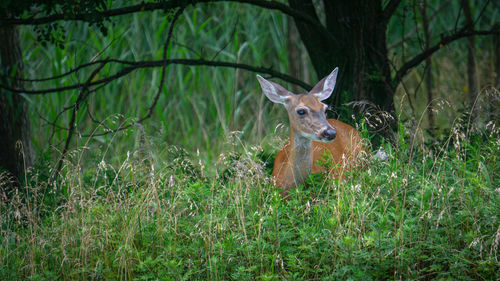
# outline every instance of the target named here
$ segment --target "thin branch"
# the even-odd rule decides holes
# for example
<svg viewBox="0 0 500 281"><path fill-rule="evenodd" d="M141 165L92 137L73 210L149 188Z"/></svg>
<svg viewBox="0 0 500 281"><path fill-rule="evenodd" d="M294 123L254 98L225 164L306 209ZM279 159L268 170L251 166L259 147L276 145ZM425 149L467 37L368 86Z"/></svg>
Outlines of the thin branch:
<svg viewBox="0 0 500 281"><path fill-rule="evenodd" d="M19 80L25 82L42 82L59 79L77 72L84 69L85 68L93 66L98 64L105 63L111 63L130 64L134 64L134 62L116 59L105 59L101 60L97 60L86 63L78 66L70 70L69 71L59 75L49 77L39 78L30 79L26 78L20 79L16 78L12 78L6 75L2 75L2 77L8 78L12 80Z"/></svg>
<svg viewBox="0 0 500 281"><path fill-rule="evenodd" d="M472 36L485 35L500 35L500 30L479 30L465 31L461 31L456 33L449 36L443 36L441 40L436 44L430 47L414 57L410 60L403 64L396 73L392 83L393 87L397 86L410 69L418 65L423 61L441 48L459 39L468 37Z"/></svg>
<svg viewBox="0 0 500 281"><path fill-rule="evenodd" d="M386 6L382 13L383 13L383 18L387 21L391 18L394 13L399 5L401 1L402 0L390 0L390 1Z"/></svg>
<svg viewBox="0 0 500 281"><path fill-rule="evenodd" d="M48 124L57 124L58 119L62 116L65 112L74 108L74 104L70 105L72 106L67 106L62 109L56 116L53 121L52 121ZM50 144L52 143L52 139L55 134L55 126L53 126L51 135L50 135L48 143ZM69 128L64 128L66 127L59 126L59 129L65 130L69 130Z"/></svg>
<svg viewBox="0 0 500 281"><path fill-rule="evenodd" d="M419 4L421 3L416 4L418 3L413 2L413 18L415 26L419 25L418 24L417 16L418 16L417 10L417 6L421 5ZM421 50L424 50L424 43L421 37L419 32L417 30L416 36L418 41L418 45L419 45Z"/></svg>
<svg viewBox="0 0 500 281"><path fill-rule="evenodd" d="M171 10L177 8L184 8L189 5L194 5L200 3L227 2L233 2L249 4L273 10L278 10L292 17L317 25L318 22L305 13L294 9L282 3L276 1L258 0L173 0L150 3L145 3L119 8L95 12L100 18L106 18L148 11L165 10ZM54 14L48 16L37 18L33 17L27 18L7 18L0 21L2 25L8 24L25 25L40 25L60 21L89 21L89 14Z"/></svg>
<svg viewBox="0 0 500 281"><path fill-rule="evenodd" d="M474 21L474 22L471 23L471 26L473 26L481 19L483 15L486 10L486 8L490 2L490 0L487 0L477 17Z"/></svg>
<svg viewBox="0 0 500 281"><path fill-rule="evenodd" d="M83 86L77 99L74 105L73 104L73 109L71 119L69 125L68 135L65 142L65 145L60 158L57 165L56 171L57 173L61 170L64 158L69 148L70 143L76 127L76 115L79 108L80 103L84 101L87 96L88 98L88 89L90 84L92 80L102 69L106 65L103 63L95 70L91 74Z"/></svg>
<svg viewBox="0 0 500 281"><path fill-rule="evenodd" d="M282 80L299 86L306 90L312 89L312 86L304 82L289 75L272 70L272 68L264 67L258 67L246 64L220 61L212 61L201 59L173 59L171 60L166 60L167 63L173 64L186 65L201 66L224 67L240 69L244 69L252 72L259 73L267 74L271 77L278 78ZM158 66L165 63L161 61L152 61L147 63L146 67L153 67Z"/></svg>
<svg viewBox="0 0 500 281"><path fill-rule="evenodd" d="M403 38L398 41L391 44L386 48L391 49L403 43L416 34L414 33L417 33L419 28L424 24L420 23L419 23L412 31L406 34ZM430 22L432 22L440 13L451 1L452 0L448 0L442 5L432 14L428 20Z"/></svg>
<svg viewBox="0 0 500 281"><path fill-rule="evenodd" d="M454 25L454 27L453 31L455 32L457 31L458 23L459 25L459 20L460 20L463 7L461 6L460 6L457 17L456 18Z"/></svg>
<svg viewBox="0 0 500 281"><path fill-rule="evenodd" d="M147 114L144 117L137 121L139 123L149 118L150 118L159 99L160 94L161 94L164 82L165 82L166 68L167 65L163 65L162 68L160 83L158 87L158 90L155 97L153 102L149 109ZM184 10L184 8L179 8L181 9L178 9L173 18L169 29L168 34L163 50L163 61L167 61L167 54L169 45L171 40L174 27L175 23Z"/></svg>
<svg viewBox="0 0 500 281"><path fill-rule="evenodd" d="M163 85L165 82L166 66L168 65L163 65L161 74L160 85L158 86L158 90L156 94L152 104L148 109L148 113L137 121L134 123L140 123L152 116L157 103L162 92ZM181 14L184 9L178 9L173 18L168 31L167 39L163 47L163 61L166 61L167 57L168 49L174 28L175 23ZM132 126L134 124L129 124L125 126L121 126L114 130L106 127L107 131L106 133L103 133L103 135L120 131L124 130ZM87 114L89 115L93 122L98 123L104 125L102 121L95 120L90 112L87 106ZM60 165L58 165L57 171L59 171ZM70 132L68 133L70 135L72 127L70 127ZM96 134L92 134L91 136L96 136ZM63 150L63 155L65 153ZM87 93L90 94L90 91ZM68 142L65 143L68 144Z"/></svg>
<svg viewBox="0 0 500 281"><path fill-rule="evenodd" d="M35 112L38 116L41 119L46 123L48 124L44 125L43 126L49 125L47 126L51 126L60 130L68 130L68 128L62 126L49 120L42 115L38 110L34 109Z"/></svg>
<svg viewBox="0 0 500 281"><path fill-rule="evenodd" d="M145 3L119 8L102 11L98 11L94 14L55 14L38 18L34 17L26 18L14 18L0 19L0 25L39 25L46 24L58 21L88 21L96 22L95 15L102 19L112 17L148 11L165 10L171 10L177 8L184 8L190 5L195 5L199 3L234 2L252 5L271 10L277 10L295 19L307 22L318 28L318 30L324 34L333 38L333 35L317 20L306 13L279 2L275 1L261 0L172 0L150 3Z"/></svg>
<svg viewBox="0 0 500 281"><path fill-rule="evenodd" d="M63 92L65 91L79 89L85 86L86 84L78 83L72 85L61 87L49 89L41 90L34 90L20 89L12 88L8 86L0 84L0 88L2 88L11 92L15 93L31 95L40 95L52 93ZM136 66L132 66L130 67L126 67L119 71L115 74L106 78L92 82L87 86L89 87L109 82L116 79L124 76L136 69L141 68L142 67ZM144 66L143 68L148 67L152 67L150 66ZM101 62L105 62L108 60L103 60Z"/></svg>
<svg viewBox="0 0 500 281"><path fill-rule="evenodd" d="M215 60L216 58L231 42L230 40L227 40L226 44L219 49L214 55L211 59L211 60ZM235 36L239 21L239 17L237 17L236 20L235 24L233 25L233 29L229 38L231 39L235 38L233 37ZM200 57L201 59L201 56L197 56Z"/></svg>
<svg viewBox="0 0 500 281"><path fill-rule="evenodd" d="M122 77L135 70L140 69L166 66L171 64L178 65L206 66L219 67L225 67L239 69L243 69L257 73L265 74L299 86L307 90L311 90L312 86L304 82L289 75L275 71L270 68L262 67L258 67L246 64L221 61L213 61L202 59L171 59L152 61L124 61L112 59L105 59L86 64L88 66L98 63L107 63L111 62L125 64L129 66L123 68L115 74L105 78L91 82L88 86L90 87L100 85ZM20 93L30 95L40 95L67 91L82 88L85 84L79 83L62 87L39 90L17 89L1 84L0 87L14 93ZM83 69L80 65L77 69ZM74 70L69 71L74 73Z"/></svg>
<svg viewBox="0 0 500 281"><path fill-rule="evenodd" d="M199 58L203 57L200 53L190 46L182 43L177 42L173 42L172 44L184 48L189 51L197 57Z"/></svg>
<svg viewBox="0 0 500 281"><path fill-rule="evenodd" d="M87 115L93 123L100 125L98 126L103 126L105 130L112 130L103 122L105 121L100 121L95 118L90 109L90 107L88 103L88 100L85 101L86 105L86 111Z"/></svg>

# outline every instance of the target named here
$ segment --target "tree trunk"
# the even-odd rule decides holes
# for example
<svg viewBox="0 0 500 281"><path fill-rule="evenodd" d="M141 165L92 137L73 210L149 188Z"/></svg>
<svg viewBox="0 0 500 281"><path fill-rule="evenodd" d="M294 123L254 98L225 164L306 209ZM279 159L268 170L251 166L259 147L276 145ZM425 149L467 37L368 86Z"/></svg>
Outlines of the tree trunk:
<svg viewBox="0 0 500 281"><path fill-rule="evenodd" d="M301 67L301 63L300 40L299 35L297 30L292 21L288 19L287 26L287 52L289 68L289 71L291 75L299 79L301 79L300 71ZM300 94L301 88L297 85L294 84L290 86L293 93Z"/></svg>
<svg viewBox="0 0 500 281"><path fill-rule="evenodd" d="M23 182L25 170L32 165L32 147L30 135L30 127L27 112L27 105L23 97L18 94L13 94L0 88L0 167L10 172L15 178L14 185ZM14 88L23 88L23 83L21 79L23 78L23 65L18 33L16 26L5 26L0 28L0 34L2 41L0 48L1 70L3 74L7 74L10 78L2 76L3 84L8 85Z"/></svg>
<svg viewBox="0 0 500 281"><path fill-rule="evenodd" d="M479 86L476 68L475 49L475 38L472 36L467 38L467 49L468 53L467 60L467 67L468 89L468 95L470 111L471 116L470 120L472 125L475 125L477 121L479 110L479 104L477 100L479 90ZM468 0L462 0L461 4L464 11L466 21L466 25L471 29L474 24L470 7L470 4Z"/></svg>
<svg viewBox="0 0 500 281"><path fill-rule="evenodd" d="M495 74L494 87L496 90L500 90L500 36L496 35L494 39L494 66ZM500 24L498 24L498 28L500 29Z"/></svg>
<svg viewBox="0 0 500 281"><path fill-rule="evenodd" d="M494 63L495 79L493 83L494 90L489 96L488 100L489 108L489 112L488 121L493 121L497 124L500 124L500 114L498 108L500 108L500 92L499 94L500 88L500 36L494 36ZM500 29L500 23L497 23L494 28Z"/></svg>
<svg viewBox="0 0 500 281"><path fill-rule="evenodd" d="M324 1L324 6L326 17L326 28L323 32L313 25L304 21L296 20L295 22L319 79L327 75L338 65L339 71L334 97L328 102L332 105L338 106L353 101L369 101L375 104L380 110L388 112L391 116L378 125L374 119L375 130L387 137L386 132L379 131L385 129L393 129L395 117L395 109L393 100L395 88L391 84L391 76L386 45L386 34L387 20L383 15L382 5L380 0ZM307 14L313 18L318 19L312 0L289 0L290 6ZM378 117L383 119L384 115L379 113Z"/></svg>
<svg viewBox="0 0 500 281"><path fill-rule="evenodd" d="M435 122L434 112L433 105L434 95L433 90L432 67L432 60L429 56L425 61L425 67L426 71L424 74L424 76L427 94L427 112L429 131L430 135L434 138ZM424 36L425 40L424 45L424 49L428 49L430 46L430 40L431 40L429 28L429 20L427 14L428 0L425 0L421 8L422 19L423 23L424 31Z"/></svg>

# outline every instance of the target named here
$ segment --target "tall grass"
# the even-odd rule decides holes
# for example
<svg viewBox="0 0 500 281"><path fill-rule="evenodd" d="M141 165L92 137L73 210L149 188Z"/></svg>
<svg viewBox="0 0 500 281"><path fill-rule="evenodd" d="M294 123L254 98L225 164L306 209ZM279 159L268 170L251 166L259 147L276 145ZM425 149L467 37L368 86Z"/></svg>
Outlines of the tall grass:
<svg viewBox="0 0 500 281"><path fill-rule="evenodd" d="M385 147L390 157L386 163L367 159L363 169L354 170L342 182L323 175L310 176L306 186L291 191L291 200L283 201L272 184L265 164L266 158L261 146L247 146L234 134L227 141L227 148L218 161L216 176L207 175L205 166L186 151L163 143L155 138L145 137L143 147L119 157L119 165L107 163L105 155L88 163L80 162L87 150L75 151L67 162L62 176L50 182L41 170L34 171L24 192L14 193L11 202L0 205L1 214L0 279L5 280L76 280L255 280L385 280L390 279L411 280L494 280L499 278L498 246L500 238L499 162L500 148L497 131L486 131L481 134L466 135L458 128L446 142L432 149L408 144L402 134L398 150ZM163 149L168 157L163 159L154 158Z"/></svg>
<svg viewBox="0 0 500 281"><path fill-rule="evenodd" d="M244 141L255 144L287 118L279 106L270 104L261 93L253 73L231 69L174 65L167 67L167 79L153 116L145 124L144 128L149 135L159 138L167 143L183 147L191 152L200 151L203 160L212 163L223 148L221 140L234 131L241 131ZM214 5L200 5L186 9L177 24L168 54L168 58L202 58L245 63L269 67L285 73L289 72L286 47L287 19L282 14L246 5L226 3ZM169 24L169 14L155 12L114 18L115 24L109 26L108 36L104 36L94 28L82 23L67 23L65 49L61 50L53 46L43 47L34 40L34 33L28 26L22 30L22 48L26 66L26 76L39 78L60 74L78 65L100 58L114 58L130 60L144 60L159 59ZM77 120L78 137L73 140L72 147L77 147L88 140L80 135L105 132L107 128L116 128L121 124L128 124L145 115L159 84L159 69L136 70L126 77L108 85L92 95L79 113ZM439 128L451 129L454 119L466 110L465 55L464 42L457 42L434 56L433 78L437 87L434 105L439 112L436 117ZM41 96L29 96L35 145L38 151L56 160L68 132L51 126L48 121L54 121L63 108L75 102L78 92L66 92ZM426 127L426 102L422 82L423 67L417 67L404 81L404 87L399 87L396 101L404 100L399 114L402 120L423 119L419 124L422 129ZM107 155L111 158L135 147L141 129L135 127L124 134L94 137L91 150L98 150L107 146L112 138L119 138ZM407 14L397 13L388 28L388 44L400 40L401 34L412 31L415 25L411 8L402 5ZM493 80L493 61L489 49L478 48L478 61L481 85L490 85ZM395 67L420 51L418 42L414 40L389 50L395 54L391 58ZM62 79L28 85L38 89L64 86L87 79L91 69ZM436 19L433 26L436 34L447 28L457 13L450 12ZM71 112L67 111L56 120L59 126L68 127ZM120 66L115 64L104 67L100 75L110 75L119 71ZM492 46L491 37L478 38L478 46ZM104 120L103 126L93 123L86 112L90 111L96 120ZM317 81L317 77L304 77L311 84ZM414 102L415 113L409 107L409 98ZM451 3L452 11L458 10L458 3ZM401 19L406 16L404 26Z"/></svg>
<svg viewBox="0 0 500 281"><path fill-rule="evenodd" d="M397 98L401 120L417 119L417 127L402 122L398 146L385 148L390 157L386 163L368 159L341 182L324 175L312 176L305 186L293 191L289 202L281 199L269 176L274 154L286 140L285 111L265 101L252 72L203 67L169 66L165 85L157 107L150 120L119 133L90 138L77 135L60 175L55 176L43 160L54 162L66 137L65 130L54 129L43 119L54 120L61 109L75 102L77 94L69 92L29 98L33 133L41 165L31 171L26 187L11 195L12 200L0 203L0 279L5 280L115 280L225 280L229 279L252 280L367 280L410 279L499 280L498 246L500 239L499 154L498 130L494 123L475 131L469 129L467 115L461 114L467 106L457 102L465 92L463 50L451 48L435 57L436 68L447 70L433 72L439 84L438 99L443 105L437 117L446 134L431 145L424 145L425 102L417 99L417 116L411 116L405 95L418 94L422 69L417 69L408 77ZM168 58L210 58L267 66L287 73L286 17L249 6L226 3L215 5L202 5L187 9L178 21ZM44 77L62 73L79 64L102 57L136 60L159 59L169 22L166 14L157 12L119 18L106 37L82 23L67 26L67 43L64 50L36 45L31 29L23 29L23 49L28 77ZM134 72L92 95L78 116L78 131L83 134L101 133L144 115L159 84L159 69L148 69ZM83 73L36 85L46 87L64 86L88 78ZM57 119L60 126L68 126L69 112ZM110 74L119 70L119 65L106 66L103 73ZM478 58L478 65L491 65L487 55ZM86 114L87 108L102 124L94 124ZM316 77L307 77L314 84Z"/></svg>
<svg viewBox="0 0 500 281"><path fill-rule="evenodd" d="M220 141L230 132L238 130L250 141L258 140L268 133L285 115L279 111L268 116L269 106L257 85L254 73L232 69L173 65L167 67L166 80L157 107L144 129L169 144L182 146L192 151L199 150L205 160L213 160L221 152ZM286 21L282 14L264 11L248 5L225 4L212 6L201 5L185 10L176 26L167 58L203 58L242 63L272 68L287 73L286 47ZM85 24L73 23L67 26L66 46L64 50L36 45L31 30L25 29L23 33L23 49L29 77L45 77L62 73L80 64L100 58L114 58L128 60L144 60L161 59L161 51L166 38L170 15L160 12L140 14L115 19L117 24L109 26L109 33L107 37ZM106 127L117 128L119 124L127 124L146 114L159 85L159 69L146 69L137 71L108 85L91 96L86 107L82 108L78 116L78 128L82 135L105 132ZM33 113L31 117L38 147L42 151L48 151L47 141L59 148L66 136L66 131L57 129L52 137L52 128L39 115L52 122L63 108L75 102L78 92L66 92L40 97L30 97ZM106 146L112 137L121 139L111 149L117 152L129 151L139 130L129 130L128 135L108 136L94 138ZM90 72L86 71L56 81L34 84L37 88L59 87L86 80ZM107 65L100 75L110 75L120 69L120 65ZM68 127L69 111L58 118L58 125ZM93 123L86 114L87 108L97 120L105 120L103 127ZM86 138L76 138L74 145L85 142ZM117 118L107 118L118 113Z"/></svg>

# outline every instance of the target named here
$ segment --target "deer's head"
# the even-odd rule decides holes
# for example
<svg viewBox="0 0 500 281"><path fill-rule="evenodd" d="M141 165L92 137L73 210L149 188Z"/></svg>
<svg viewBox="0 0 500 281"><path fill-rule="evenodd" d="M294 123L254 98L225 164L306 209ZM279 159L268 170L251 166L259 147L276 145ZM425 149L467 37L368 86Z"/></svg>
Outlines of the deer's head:
<svg viewBox="0 0 500 281"><path fill-rule="evenodd" d="M329 75L316 84L310 92L306 94L294 94L278 84L267 80L257 74L258 80L265 95L273 102L283 104L288 112L290 123L290 128L293 134L297 134L311 140L325 142L330 142L334 140L336 136L336 131L328 122L326 118L325 112L328 106L321 102L329 97L332 93L335 86L337 76L338 68L335 68Z"/></svg>

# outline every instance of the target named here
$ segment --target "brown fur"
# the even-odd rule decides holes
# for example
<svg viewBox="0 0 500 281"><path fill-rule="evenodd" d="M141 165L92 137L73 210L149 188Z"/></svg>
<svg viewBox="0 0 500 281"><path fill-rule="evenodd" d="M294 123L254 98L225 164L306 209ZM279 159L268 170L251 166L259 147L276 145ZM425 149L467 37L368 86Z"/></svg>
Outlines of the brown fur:
<svg viewBox="0 0 500 281"><path fill-rule="evenodd" d="M332 167L340 163L340 168L332 168L329 172L337 177L341 176L345 170L349 170L356 161L357 156L363 149L362 139L356 129L349 125L340 121L333 119L327 119L329 124L337 130L337 137L330 143L326 143L313 141L311 147L313 164L311 173L318 173L324 171L324 167L318 165L318 161L327 149L329 150L334 161ZM290 158L292 146L289 140L285 145L282 150L277 153L274 164L273 175L277 186L281 187L285 192L296 186L292 176L290 177L292 163Z"/></svg>
<svg viewBox="0 0 500 281"><path fill-rule="evenodd" d="M302 105L306 105L312 110L317 111L321 111L325 105L321 102L315 97L311 95L301 95L299 99L299 106Z"/></svg>
<svg viewBox="0 0 500 281"><path fill-rule="evenodd" d="M258 80L265 95L273 102L283 104L288 112L290 124L290 140L276 156L273 171L273 176L277 186L281 188L286 196L287 190L302 184L306 177L313 173L323 172L324 168L318 164L318 160L328 150L333 158L332 168L329 172L338 177L342 177L343 171L352 167L356 162L357 155L363 150L362 140L359 134L353 127L334 119L326 119L325 113L327 106L320 101L327 99L332 94L336 81L338 67L332 73L323 79L307 94L295 95L276 83L268 81L257 74Z"/></svg>

